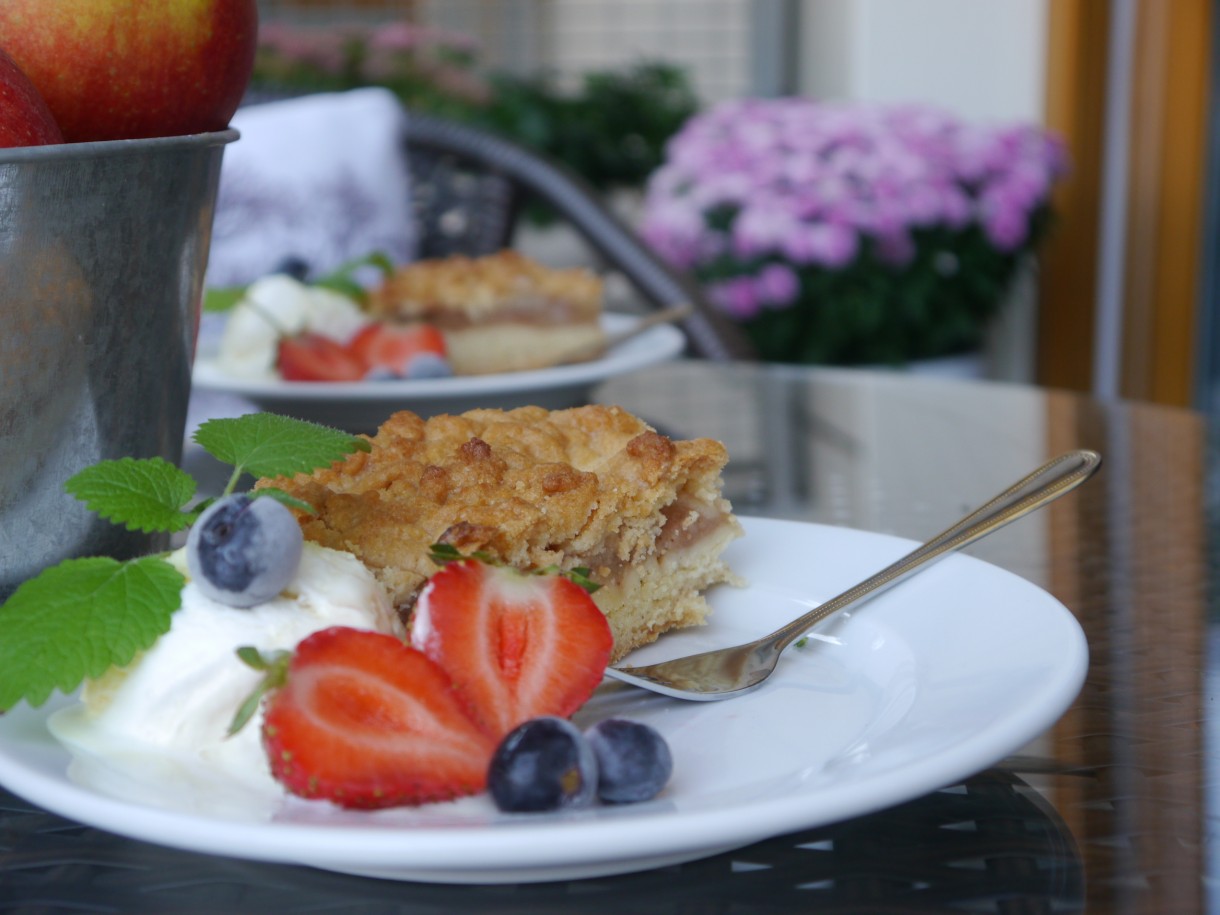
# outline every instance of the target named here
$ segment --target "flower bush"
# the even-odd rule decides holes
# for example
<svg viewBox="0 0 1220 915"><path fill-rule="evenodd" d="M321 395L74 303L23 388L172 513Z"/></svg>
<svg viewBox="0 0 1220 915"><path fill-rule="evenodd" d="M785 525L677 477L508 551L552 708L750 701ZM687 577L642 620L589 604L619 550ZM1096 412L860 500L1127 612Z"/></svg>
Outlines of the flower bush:
<svg viewBox="0 0 1220 915"><path fill-rule="evenodd" d="M491 85L475 71L479 48L476 41L461 33L399 21L376 24L348 23L312 27L273 21L262 24L251 85L263 91L298 93L340 91L377 84L393 90L407 106L439 114L454 115L487 104L492 94Z"/></svg>
<svg viewBox="0 0 1220 915"><path fill-rule="evenodd" d="M354 22L314 26L272 21L263 24L251 83L255 93L272 96L382 86L394 92L411 111L444 117L492 130L565 163L597 189L640 188L662 161L664 145L697 109L696 98L684 71L666 64L643 62L622 70L589 72L575 91L560 91L548 79L486 72L477 41L465 34L405 21L374 23Z"/></svg>
<svg viewBox="0 0 1220 915"><path fill-rule="evenodd" d="M1049 191L1068 163L1060 141L1034 126L981 127L926 107L831 104L793 98L725 102L691 119L668 145L666 161L649 180L641 232L664 258L700 279L713 302L748 331L763 358L777 361L832 364L897 363L963 352L978 346L988 321L998 309L1018 269L1045 234L1050 220Z"/></svg>

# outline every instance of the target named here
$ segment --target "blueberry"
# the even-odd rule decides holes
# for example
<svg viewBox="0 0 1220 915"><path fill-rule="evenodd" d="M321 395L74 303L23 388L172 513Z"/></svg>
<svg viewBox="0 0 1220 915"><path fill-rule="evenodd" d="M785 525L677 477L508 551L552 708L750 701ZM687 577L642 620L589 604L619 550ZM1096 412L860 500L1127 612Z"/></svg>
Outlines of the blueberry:
<svg viewBox="0 0 1220 915"><path fill-rule="evenodd" d="M297 521L285 506L271 498L253 498L243 495L231 495L218 500L203 512L189 531L186 547L187 564L192 578L205 596L229 606L250 607L273 598L291 582L299 565L303 547L303 536Z"/></svg>
<svg viewBox="0 0 1220 915"><path fill-rule="evenodd" d="M403 377L407 379L419 379L449 377L453 374L450 364L443 356L433 353L420 353L407 361Z"/></svg>
<svg viewBox="0 0 1220 915"><path fill-rule="evenodd" d="M673 771L672 754L665 740L654 728L642 723L624 719L611 718L599 722L588 729L585 735L597 758L599 774L598 797L606 803L628 803L648 800L656 796L667 783Z"/></svg>
<svg viewBox="0 0 1220 915"><path fill-rule="evenodd" d="M568 808L579 808L591 805L596 796L597 766L592 750L578 728L565 719L549 716L532 719L520 725L507 735L496 750L489 768L488 787L498 809L507 812L540 812Z"/></svg>
<svg viewBox="0 0 1220 915"><path fill-rule="evenodd" d="M286 275L301 282L305 282L310 272L310 266L308 262L296 255L290 255L283 258L271 272Z"/></svg>

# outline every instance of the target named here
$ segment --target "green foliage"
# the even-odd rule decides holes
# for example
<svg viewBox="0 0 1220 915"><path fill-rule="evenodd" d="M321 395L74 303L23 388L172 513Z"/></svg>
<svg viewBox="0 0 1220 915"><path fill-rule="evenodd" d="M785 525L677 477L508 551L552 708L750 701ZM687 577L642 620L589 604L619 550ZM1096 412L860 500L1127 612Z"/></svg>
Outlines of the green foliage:
<svg viewBox="0 0 1220 915"><path fill-rule="evenodd" d="M470 118L472 122L542 152L567 166L599 190L640 187L662 161L665 143L697 109L697 101L683 71L668 65L657 63L641 63L623 72L602 71L585 74L582 89L565 94L544 76L527 79L500 76L493 80L493 102Z"/></svg>
<svg viewBox="0 0 1220 915"><path fill-rule="evenodd" d="M237 287L209 288L204 291L203 310L210 313L221 313L230 311L241 301L245 294L246 286Z"/></svg>
<svg viewBox="0 0 1220 915"><path fill-rule="evenodd" d="M590 594L594 593L603 586L591 578L591 569L584 567L576 567L566 570L554 565L532 570L515 569L491 554L484 551L474 551L465 555L452 544L436 543L430 546L429 555L433 562L442 567L450 563L468 560L476 560L485 564L505 568L511 568L523 575L555 575L569 579Z"/></svg>
<svg viewBox="0 0 1220 915"><path fill-rule="evenodd" d="M131 529L146 532L176 532L189 526L194 516L182 511L195 495L196 484L192 477L176 466L158 457L140 460L129 458L101 462L80 471L65 483L66 490L103 518Z"/></svg>
<svg viewBox="0 0 1220 915"><path fill-rule="evenodd" d="M368 451L370 447L367 440L317 424L269 413L258 413L235 418L214 419L201 424L194 436L196 442L218 459L235 467L235 477L244 471L260 477L288 476L308 472L340 460L354 450Z"/></svg>
<svg viewBox="0 0 1220 915"><path fill-rule="evenodd" d="M24 698L33 707L44 703L53 690L72 691L85 677L97 677L113 666L125 666L169 629L172 614L179 606L183 578L166 560L150 557L121 563L113 559L97 557L64 561L21 585L0 610L0 709L8 709Z"/></svg>
<svg viewBox="0 0 1220 915"><path fill-rule="evenodd" d="M401 22L369 27L353 24L324 29L273 24L263 30L252 80L254 91L272 95L340 91L377 84L395 93L410 112L442 117L490 130L563 163L599 191L640 187L661 162L664 144L699 107L685 71L671 65L645 61L624 69L589 72L576 90L564 91L550 75L524 77L484 71L477 49L467 37ZM382 39L393 31L402 45L389 48Z"/></svg>
<svg viewBox="0 0 1220 915"><path fill-rule="evenodd" d="M112 666L125 666L169 629L173 612L179 608L184 578L166 559L152 556L122 562L104 557L65 560L23 583L0 608L0 713L24 699L33 706L42 705L53 690L72 691L86 678L97 678ZM333 463L355 450L369 450L368 441L331 428L271 414L254 414L236 418L211 420L201 425L194 439L213 456L236 467L224 493L229 494L243 471L267 477L307 472ZM198 489L193 477L161 458L139 459L108 460L81 470L66 482L64 488L104 518L140 531L176 532L190 526L210 500L187 507ZM305 511L310 506L270 487L258 492Z"/></svg>
<svg viewBox="0 0 1220 915"><path fill-rule="evenodd" d="M1043 209L1033 219L1030 245L1015 252L1002 252L993 247L977 225L958 231L941 228L914 230L916 255L910 263L898 268L880 259L871 241L865 239L860 256L848 265L834 270L810 267L799 270L800 294L791 307L765 310L741 324L763 359L776 362L837 365L900 365L915 359L929 359L977 350L989 321L998 311L1029 252L1047 229L1050 211ZM694 271L700 280L711 283L742 275L755 275L767 262L724 257Z"/></svg>
<svg viewBox="0 0 1220 915"><path fill-rule="evenodd" d="M359 303L366 297L366 289L356 278L358 271L367 268L374 268L387 278L393 271L395 266L384 252L378 251L343 263L327 274L309 281L310 286L323 288L345 295ZM212 288L204 290L203 311L219 313L231 311L247 296L248 286Z"/></svg>
<svg viewBox="0 0 1220 915"><path fill-rule="evenodd" d="M227 735L232 736L238 733L256 714L265 696L286 684L288 669L292 655L291 651L277 650L265 653L251 646L241 646L236 651L238 658L249 667L263 675L257 684L238 709L227 730Z"/></svg>

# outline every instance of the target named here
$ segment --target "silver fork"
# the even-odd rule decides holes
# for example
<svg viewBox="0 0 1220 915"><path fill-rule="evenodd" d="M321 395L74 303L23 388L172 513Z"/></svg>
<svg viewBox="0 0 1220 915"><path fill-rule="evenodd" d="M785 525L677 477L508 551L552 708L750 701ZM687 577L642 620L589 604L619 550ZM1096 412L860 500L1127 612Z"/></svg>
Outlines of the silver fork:
<svg viewBox="0 0 1220 915"><path fill-rule="evenodd" d="M783 650L831 615L862 603L925 568L929 563L963 547L1036 510L1080 485L1100 466L1101 457L1094 451L1081 450L1065 453L1027 475L935 537L877 573L770 634L747 643L639 667L607 667L606 675L626 683L681 699L701 701L719 700L739 696L758 688L772 674Z"/></svg>

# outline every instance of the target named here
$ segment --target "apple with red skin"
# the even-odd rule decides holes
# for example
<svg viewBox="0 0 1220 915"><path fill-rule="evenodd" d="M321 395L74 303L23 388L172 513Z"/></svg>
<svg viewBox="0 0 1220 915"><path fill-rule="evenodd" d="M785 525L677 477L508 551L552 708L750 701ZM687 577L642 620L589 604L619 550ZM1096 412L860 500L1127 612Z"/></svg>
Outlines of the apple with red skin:
<svg viewBox="0 0 1220 915"><path fill-rule="evenodd" d="M46 103L28 77L4 51L0 49L0 148L9 148L63 143L63 136Z"/></svg>
<svg viewBox="0 0 1220 915"><path fill-rule="evenodd" d="M176 136L224 129L244 94L253 67L258 23L256 0L3 0L0 4L0 46L21 67L45 99L67 142Z"/></svg>

